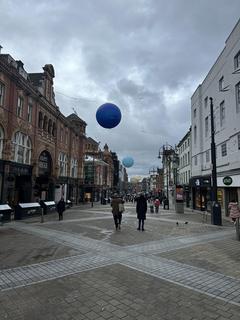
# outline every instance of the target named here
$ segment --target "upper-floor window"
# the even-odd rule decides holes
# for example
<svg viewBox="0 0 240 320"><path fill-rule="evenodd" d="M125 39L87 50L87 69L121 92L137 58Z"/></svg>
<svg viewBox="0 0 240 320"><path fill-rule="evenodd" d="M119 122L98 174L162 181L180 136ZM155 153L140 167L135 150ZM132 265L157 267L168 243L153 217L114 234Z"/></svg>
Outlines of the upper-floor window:
<svg viewBox="0 0 240 320"><path fill-rule="evenodd" d="M26 164L30 164L31 160L31 146L32 148L30 137L21 132L16 132L13 138L14 159L14 161L19 163Z"/></svg>
<svg viewBox="0 0 240 320"><path fill-rule="evenodd" d="M194 114L194 118L196 118L196 107L194 110L193 116Z"/></svg>
<svg viewBox="0 0 240 320"><path fill-rule="evenodd" d="M222 76L219 81L219 91L222 91L224 88L224 76Z"/></svg>
<svg viewBox="0 0 240 320"><path fill-rule="evenodd" d="M238 150L240 150L240 134L238 134Z"/></svg>
<svg viewBox="0 0 240 320"><path fill-rule="evenodd" d="M190 139L188 138L187 142L188 140L188 147L190 144Z"/></svg>
<svg viewBox="0 0 240 320"><path fill-rule="evenodd" d="M194 144L196 144L197 138L197 128L195 124L194 129Z"/></svg>
<svg viewBox="0 0 240 320"><path fill-rule="evenodd" d="M77 178L77 174L78 164L77 160L72 158L71 161L71 177L76 178Z"/></svg>
<svg viewBox="0 0 240 320"><path fill-rule="evenodd" d="M209 136L208 135L209 127L209 122L208 115L205 119L205 137Z"/></svg>
<svg viewBox="0 0 240 320"><path fill-rule="evenodd" d="M47 130L48 123L48 119L46 115L45 115L43 119L43 130Z"/></svg>
<svg viewBox="0 0 240 320"><path fill-rule="evenodd" d="M0 106L3 106L4 102L5 87L5 86L1 81L0 84Z"/></svg>
<svg viewBox="0 0 240 320"><path fill-rule="evenodd" d="M235 87L236 103L236 111L237 113L240 112L240 82L238 82Z"/></svg>
<svg viewBox="0 0 240 320"><path fill-rule="evenodd" d="M63 142L63 128L61 128L60 131L60 141Z"/></svg>
<svg viewBox="0 0 240 320"><path fill-rule="evenodd" d="M210 160L210 153L208 149L206 152L206 162L209 162Z"/></svg>
<svg viewBox="0 0 240 320"><path fill-rule="evenodd" d="M59 176L67 176L67 158L66 154L65 154L61 152L60 151L58 160L59 164Z"/></svg>
<svg viewBox="0 0 240 320"><path fill-rule="evenodd" d="M65 144L68 144L68 131L66 129L65 134Z"/></svg>
<svg viewBox="0 0 240 320"><path fill-rule="evenodd" d="M48 129L47 130L50 135L52 134L52 121L50 118L48 121Z"/></svg>
<svg viewBox="0 0 240 320"><path fill-rule="evenodd" d="M43 123L43 116L42 112L39 112L38 121L38 126L41 130L42 129Z"/></svg>
<svg viewBox="0 0 240 320"><path fill-rule="evenodd" d="M3 146L4 136L4 132L1 126L0 127L0 158L2 158Z"/></svg>
<svg viewBox="0 0 240 320"><path fill-rule="evenodd" d="M208 97L205 97L204 102L204 107L207 108L208 104Z"/></svg>
<svg viewBox="0 0 240 320"><path fill-rule="evenodd" d="M227 154L227 144L225 143L224 142L221 146L221 151L222 157L226 156Z"/></svg>
<svg viewBox="0 0 240 320"><path fill-rule="evenodd" d="M22 96L18 96L17 105L17 115L18 117L22 117L23 115L23 110L24 100Z"/></svg>
<svg viewBox="0 0 240 320"><path fill-rule="evenodd" d="M225 103L223 100L220 104L220 124L222 127L225 122Z"/></svg>
<svg viewBox="0 0 240 320"><path fill-rule="evenodd" d="M240 68L240 51L235 55L234 60L234 68L235 70Z"/></svg>
<svg viewBox="0 0 240 320"><path fill-rule="evenodd" d="M32 100L29 100L28 103L27 118L27 120L30 124L32 122L32 118L33 108Z"/></svg>
<svg viewBox="0 0 240 320"><path fill-rule="evenodd" d="M188 166L190 163L190 152L188 150L187 157L188 161L187 159Z"/></svg>
<svg viewBox="0 0 240 320"><path fill-rule="evenodd" d="M52 134L55 138L56 136L56 126L55 122L53 122L52 130Z"/></svg>
<svg viewBox="0 0 240 320"><path fill-rule="evenodd" d="M197 154L194 158L194 164L197 165Z"/></svg>

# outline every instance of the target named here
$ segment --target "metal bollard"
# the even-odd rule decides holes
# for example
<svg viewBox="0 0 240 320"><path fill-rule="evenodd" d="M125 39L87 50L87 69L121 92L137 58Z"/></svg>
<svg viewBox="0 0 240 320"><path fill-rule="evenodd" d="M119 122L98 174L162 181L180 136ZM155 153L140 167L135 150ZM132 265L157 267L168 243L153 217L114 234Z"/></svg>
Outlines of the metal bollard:
<svg viewBox="0 0 240 320"><path fill-rule="evenodd" d="M41 208L41 223L44 223L44 210L45 209Z"/></svg>
<svg viewBox="0 0 240 320"><path fill-rule="evenodd" d="M3 222L3 214L0 214L0 219L1 225L2 227L4 223Z"/></svg>
<svg viewBox="0 0 240 320"><path fill-rule="evenodd" d="M236 221L235 225L236 229L236 238L239 242L240 240L240 235L239 222L239 218L237 218Z"/></svg>

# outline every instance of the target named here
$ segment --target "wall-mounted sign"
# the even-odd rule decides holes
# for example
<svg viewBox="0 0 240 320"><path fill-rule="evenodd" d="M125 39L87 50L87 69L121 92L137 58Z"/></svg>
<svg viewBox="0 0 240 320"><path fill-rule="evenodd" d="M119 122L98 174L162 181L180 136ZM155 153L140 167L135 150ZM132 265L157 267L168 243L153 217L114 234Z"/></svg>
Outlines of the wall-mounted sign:
<svg viewBox="0 0 240 320"><path fill-rule="evenodd" d="M44 151L40 154L38 164L39 176L42 175L50 175L51 173L51 168L52 160L50 154L46 151Z"/></svg>
<svg viewBox="0 0 240 320"><path fill-rule="evenodd" d="M182 202L183 200L183 187L181 185L177 185L176 188L176 201L178 201Z"/></svg>
<svg viewBox="0 0 240 320"><path fill-rule="evenodd" d="M229 176L227 176L223 178L223 183L228 186L232 184L233 181L231 177Z"/></svg>

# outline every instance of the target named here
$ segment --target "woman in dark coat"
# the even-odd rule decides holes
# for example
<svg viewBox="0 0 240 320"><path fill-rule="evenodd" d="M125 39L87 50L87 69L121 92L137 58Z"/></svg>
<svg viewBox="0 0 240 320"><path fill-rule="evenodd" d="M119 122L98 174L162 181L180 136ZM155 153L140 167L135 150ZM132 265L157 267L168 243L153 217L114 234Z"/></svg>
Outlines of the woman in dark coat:
<svg viewBox="0 0 240 320"><path fill-rule="evenodd" d="M146 219L147 205L147 201L144 195L140 195L140 196L137 200L136 210L137 214L137 217L139 221L139 224L137 230L143 229L141 230L144 231L144 220Z"/></svg>
<svg viewBox="0 0 240 320"><path fill-rule="evenodd" d="M63 213L65 210L65 202L63 198L61 198L57 205L57 211L59 215L59 221L62 220L63 220Z"/></svg>

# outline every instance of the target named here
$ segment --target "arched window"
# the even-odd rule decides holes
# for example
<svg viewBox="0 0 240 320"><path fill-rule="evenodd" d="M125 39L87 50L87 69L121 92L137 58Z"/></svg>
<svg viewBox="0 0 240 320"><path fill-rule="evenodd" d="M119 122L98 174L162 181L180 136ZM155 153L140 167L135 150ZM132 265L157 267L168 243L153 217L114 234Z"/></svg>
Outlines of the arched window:
<svg viewBox="0 0 240 320"><path fill-rule="evenodd" d="M66 154L65 154L61 152L60 151L58 160L59 162L59 176L67 176L67 158Z"/></svg>
<svg viewBox="0 0 240 320"><path fill-rule="evenodd" d="M51 134L52 132L52 121L53 120L49 119L48 124L48 133Z"/></svg>
<svg viewBox="0 0 240 320"><path fill-rule="evenodd" d="M1 126L0 127L0 158L2 158L3 146L4 136L4 132Z"/></svg>
<svg viewBox="0 0 240 320"><path fill-rule="evenodd" d="M73 159L72 157L71 162L71 171L70 173L71 177L76 178L77 178L78 163L77 159Z"/></svg>
<svg viewBox="0 0 240 320"><path fill-rule="evenodd" d="M47 126L48 122L47 116L45 114L43 121L43 129L46 130L47 130Z"/></svg>
<svg viewBox="0 0 240 320"><path fill-rule="evenodd" d="M30 164L31 162L31 151L32 147L30 137L21 132L16 132L13 139L14 153L14 161L19 163L26 164Z"/></svg>
<svg viewBox="0 0 240 320"><path fill-rule="evenodd" d="M41 130L42 129L43 123L43 117L42 112L39 112L38 122L38 126Z"/></svg>

